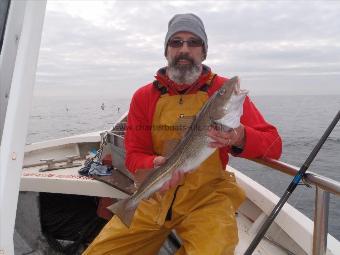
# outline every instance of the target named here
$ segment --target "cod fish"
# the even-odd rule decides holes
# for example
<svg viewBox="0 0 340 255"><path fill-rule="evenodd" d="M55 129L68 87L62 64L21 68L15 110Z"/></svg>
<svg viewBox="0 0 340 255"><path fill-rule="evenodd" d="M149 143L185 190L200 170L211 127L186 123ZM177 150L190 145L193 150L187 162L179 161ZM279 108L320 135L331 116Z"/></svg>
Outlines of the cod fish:
<svg viewBox="0 0 340 255"><path fill-rule="evenodd" d="M140 201L148 198L154 193L159 190L166 181L170 180L174 171L180 170L184 172L192 171L196 168L213 153L217 149L207 146L212 141L207 135L208 127L214 125L218 125L224 128L224 130L238 127L240 123L240 118L243 111L243 103L248 91L240 90L238 77L234 77L227 81L210 97L197 114L181 140L172 151L167 158L165 163L159 167L151 170L137 170L135 178L135 183L138 188L135 193L128 198L119 201L107 208L116 214L127 227L131 225L134 214Z"/></svg>

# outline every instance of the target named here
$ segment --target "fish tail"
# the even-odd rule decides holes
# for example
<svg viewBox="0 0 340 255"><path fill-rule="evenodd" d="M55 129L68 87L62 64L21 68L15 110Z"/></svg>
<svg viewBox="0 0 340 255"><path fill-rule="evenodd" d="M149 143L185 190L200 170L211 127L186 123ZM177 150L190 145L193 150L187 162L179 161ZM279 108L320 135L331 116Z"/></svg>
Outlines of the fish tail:
<svg viewBox="0 0 340 255"><path fill-rule="evenodd" d="M128 199L124 199L119 201L112 205L106 208L108 209L114 213L123 223L125 225L129 228L131 224L138 204L132 203L131 202L129 198Z"/></svg>

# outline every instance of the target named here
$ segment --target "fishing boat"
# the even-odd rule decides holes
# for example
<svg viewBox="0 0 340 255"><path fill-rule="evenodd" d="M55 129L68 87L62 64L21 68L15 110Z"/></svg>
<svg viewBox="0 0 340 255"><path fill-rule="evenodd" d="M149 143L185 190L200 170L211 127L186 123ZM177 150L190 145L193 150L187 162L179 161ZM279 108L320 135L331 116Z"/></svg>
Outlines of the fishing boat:
<svg viewBox="0 0 340 255"><path fill-rule="evenodd" d="M133 188L133 178L124 167L124 126L126 122L126 113L114 126L113 130L92 133L31 144L26 146L25 151L24 165L21 178L20 190L28 197L32 197L29 193L49 192L54 193L72 194L120 199L127 197ZM338 192L337 183L319 175L308 173L306 179L310 183L322 188L318 188L317 210L322 210L316 216L315 223L289 204L285 205L279 215L254 254L338 254L340 247L340 242L323 230L327 229L325 215L328 199L324 199L325 192ZM237 170L228 166L227 170L235 173L238 182L246 192L247 200L242 205L237 214L240 242L236 250L236 254L243 254L263 222L279 199L276 195ZM109 151L114 169L109 181L104 178L99 181L92 177L86 177L78 175L79 166L65 168L66 164L75 164L79 163L83 165L86 157L93 149ZM267 165L291 175L296 174L298 168L273 159L258 159L258 163ZM319 247L327 244L326 253L315 253L315 249L325 249ZM168 240L167 248L172 251L177 247ZM46 172L48 167L57 169ZM167 249L163 247L163 254L173 254L166 253ZM42 240L41 236L37 236L34 240ZM24 210L17 215L25 215ZM44 163L40 160L49 158ZM39 204L35 201L35 205L38 209ZM70 163L70 158L75 159ZM35 217L39 217L38 213Z"/></svg>
<svg viewBox="0 0 340 255"><path fill-rule="evenodd" d="M7 21L0 62L1 87L5 86L10 93L9 100L5 92L1 91L1 102L5 102L5 107L0 108L3 117L1 121L0 196L0 254L80 254L93 238L88 233L96 234L111 216L105 208L108 204L127 197L134 191L133 177L126 169L124 163L125 154L124 143L125 126L127 117L127 112L115 123L111 129L25 145L30 103L31 99L46 1L7 1L8 5L4 6ZM340 254L340 242L327 232L330 193L340 196L340 183L307 171L303 181L316 187L314 222L289 204L284 205L280 213L253 254L322 254L335 255ZM226 170L234 172L240 186L245 190L247 198L237 212L239 243L234 254L244 254L259 229L279 200L275 194L239 171L228 166ZM103 176L80 176L79 171L92 159L110 164L112 174ZM298 172L297 167L269 158L255 159L256 162L293 176ZM160 250L159 255L174 254L181 244L180 237L173 231ZM78 225L83 226L82 231L70 234L71 230L77 230ZM19 36L18 41L12 41ZM84 222L89 228L84 228Z"/></svg>

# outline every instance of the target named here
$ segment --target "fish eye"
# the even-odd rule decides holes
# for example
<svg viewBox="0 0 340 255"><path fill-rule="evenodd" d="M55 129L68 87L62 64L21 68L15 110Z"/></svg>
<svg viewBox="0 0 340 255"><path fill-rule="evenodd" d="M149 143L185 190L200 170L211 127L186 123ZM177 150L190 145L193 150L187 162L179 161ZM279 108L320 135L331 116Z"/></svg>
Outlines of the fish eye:
<svg viewBox="0 0 340 255"><path fill-rule="evenodd" d="M218 93L220 94L218 95L224 95L226 93L226 89L225 88L221 88Z"/></svg>

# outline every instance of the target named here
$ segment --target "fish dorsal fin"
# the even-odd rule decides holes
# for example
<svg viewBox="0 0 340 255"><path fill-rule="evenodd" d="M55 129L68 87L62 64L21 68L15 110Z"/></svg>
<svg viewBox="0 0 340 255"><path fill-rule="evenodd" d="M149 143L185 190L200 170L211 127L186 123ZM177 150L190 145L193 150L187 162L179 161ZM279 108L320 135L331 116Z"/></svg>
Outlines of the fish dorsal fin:
<svg viewBox="0 0 340 255"><path fill-rule="evenodd" d="M148 178L149 175L150 177L150 174L156 169L137 169L134 178L134 182L136 187L139 188L144 181L144 180Z"/></svg>
<svg viewBox="0 0 340 255"><path fill-rule="evenodd" d="M174 150L174 149L178 144L180 141L180 139L169 139L171 140L167 140L164 144L164 148L163 151L164 157L169 158L171 154Z"/></svg>

